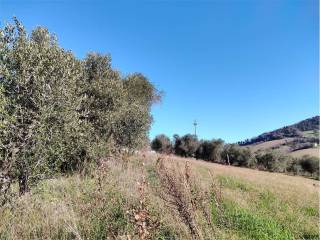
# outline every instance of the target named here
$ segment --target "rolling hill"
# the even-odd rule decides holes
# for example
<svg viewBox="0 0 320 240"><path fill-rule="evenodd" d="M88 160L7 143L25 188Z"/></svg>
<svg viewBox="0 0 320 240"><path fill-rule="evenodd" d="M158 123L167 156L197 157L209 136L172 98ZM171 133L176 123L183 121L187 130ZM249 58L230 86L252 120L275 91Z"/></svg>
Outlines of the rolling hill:
<svg viewBox="0 0 320 240"><path fill-rule="evenodd" d="M240 142L239 141L239 145L248 147L255 152L259 151L272 150L277 150L295 157L300 157L304 155L308 155L315 156L319 157L319 122L320 116L314 116L316 117L309 118L292 125L283 127L270 132L266 132L256 137Z"/></svg>

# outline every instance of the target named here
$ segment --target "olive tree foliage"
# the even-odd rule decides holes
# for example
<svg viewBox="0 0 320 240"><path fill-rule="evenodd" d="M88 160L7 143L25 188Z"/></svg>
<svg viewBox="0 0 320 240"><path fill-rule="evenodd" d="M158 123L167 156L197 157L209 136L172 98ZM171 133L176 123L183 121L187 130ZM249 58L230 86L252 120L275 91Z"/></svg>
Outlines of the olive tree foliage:
<svg viewBox="0 0 320 240"><path fill-rule="evenodd" d="M148 79L141 74L134 74L122 79L120 73L111 67L111 57L108 55L103 55L90 52L84 60L85 76L79 84L81 95L84 100L81 106L82 116L93 128L95 147L102 149L110 149L105 144L110 144L116 148L125 147L132 149L143 145L147 140L147 136L152 120L150 112L152 104L158 102L161 97L161 93L150 83Z"/></svg>
<svg viewBox="0 0 320 240"><path fill-rule="evenodd" d="M320 161L319 157L305 155L296 160L295 158L295 160L291 162L291 164L288 169L290 171L294 173L295 174L303 175L312 177L318 180L319 180L320 162Z"/></svg>
<svg viewBox="0 0 320 240"><path fill-rule="evenodd" d="M141 146L148 144L148 135L149 129L153 121L153 119L150 113L151 111L151 106L156 103L160 102L163 95L163 93L157 90L153 84L143 75L140 73L135 73L125 77L123 82L126 95L126 102L127 104L119 125L118 126L119 131L117 135L117 142L130 148L134 146L134 145Z"/></svg>
<svg viewBox="0 0 320 240"><path fill-rule="evenodd" d="M181 137L178 135L174 135L174 150L177 155L185 157L195 157L196 152L199 146L199 142L197 138L197 136L191 134L187 134Z"/></svg>
<svg viewBox="0 0 320 240"><path fill-rule="evenodd" d="M4 143L5 145L5 138L8 138L10 135L8 131L7 130L14 121L14 117L9 114L8 110L4 107L9 104L8 99L5 98L4 94L4 90L2 86L0 88L0 142L1 146L0 151L1 149L0 156L0 206L7 201L7 200L8 193L10 189L11 179L8 171L2 171L5 169L9 169L12 162L8 161L8 156L4 154L3 147Z"/></svg>
<svg viewBox="0 0 320 240"><path fill-rule="evenodd" d="M81 114L80 118L90 126L90 131L86 132L90 139L89 143L88 153L91 157L97 154L101 156L107 153L108 149L107 146L112 134L112 129L120 112L124 102L124 91L119 73L115 71L111 68L111 59L109 55L103 55L95 53L89 53L83 61L84 74L83 78L79 79L78 88L79 95L82 100L80 110Z"/></svg>
<svg viewBox="0 0 320 240"><path fill-rule="evenodd" d="M152 150L153 150L160 153L170 154L172 152L173 148L170 138L163 134L159 135L158 135L152 140L151 145Z"/></svg>
<svg viewBox="0 0 320 240"><path fill-rule="evenodd" d="M259 153L256 154L256 159L258 167L258 168L274 172L286 172L288 168L292 161L291 157L287 155L285 155L280 152L270 150L265 152Z"/></svg>
<svg viewBox="0 0 320 240"><path fill-rule="evenodd" d="M215 139L217 140L206 141L208 140L201 141L199 146L196 152L196 158L214 162L220 162L221 160L221 152L223 151L224 141L220 139Z"/></svg>
<svg viewBox="0 0 320 240"><path fill-rule="evenodd" d="M76 110L80 103L79 99L74 98L76 91L76 79L82 75L81 64L71 53L59 47L55 37L49 34L48 30L44 28L36 28L29 37L19 21L15 19L15 25L7 25L1 32L1 57L0 61L1 71L1 88L3 89L2 106L12 121L1 129L1 159L10 166L5 168L11 178L18 178L21 193L28 191L28 181L47 177L67 159L76 158L79 144L77 137L80 131L78 122L79 118ZM3 116L1 120L6 124L8 117Z"/></svg>
<svg viewBox="0 0 320 240"><path fill-rule="evenodd" d="M112 68L110 56L93 53L88 54L84 60L77 59L70 51L66 51L58 45L57 38L45 28L39 27L28 34L18 20L14 18L14 24L7 24L0 32L0 189L2 189L1 179L9 179L9 182L18 180L21 195L28 190L30 182L49 177L56 173L82 169L86 162L94 160L110 152L112 147L117 148L123 147L134 148L138 147L147 135L152 119L150 112L151 105L159 99L160 95L150 82L141 74L130 75L123 79L120 73ZM141 92L141 83L145 83L143 87L146 92Z"/></svg>
<svg viewBox="0 0 320 240"><path fill-rule="evenodd" d="M225 145L223 150L221 153L221 159L223 163L232 165L241 166L252 167L256 164L255 162L256 160L253 153L251 152L249 148L241 147L239 145L235 144L229 144Z"/></svg>
<svg viewBox="0 0 320 240"><path fill-rule="evenodd" d="M135 74L131 74L124 79L124 86L127 91L128 95L127 95L129 103L130 102L137 102L141 105L150 108L153 103L156 103L160 101L163 94L163 93L158 91L153 84L151 84L149 80L144 76L140 73L133 73Z"/></svg>

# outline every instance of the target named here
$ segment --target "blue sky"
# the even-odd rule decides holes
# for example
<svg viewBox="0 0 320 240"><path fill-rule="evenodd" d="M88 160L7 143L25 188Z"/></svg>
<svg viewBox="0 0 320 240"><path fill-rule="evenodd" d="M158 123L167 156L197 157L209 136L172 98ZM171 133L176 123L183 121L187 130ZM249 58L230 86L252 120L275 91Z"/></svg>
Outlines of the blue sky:
<svg viewBox="0 0 320 240"><path fill-rule="evenodd" d="M161 132L171 136L175 133L182 134L193 132L193 119L198 121L198 134L201 139L221 138L229 142L233 142L258 135L263 132L294 123L309 117L319 114L319 58L319 8L318 1L306 0L297 1L293 0L226 0L198 1L167 0L132 1L46 0L30 1L0 0L0 18L1 24L11 19L13 15L17 16L29 30L39 25L47 26L51 32L57 34L60 43L64 48L72 50L80 59L88 52L93 51L112 54L113 66L125 74L133 72L142 72L160 89L165 92L163 102L153 108L154 123L150 133L151 138Z"/></svg>

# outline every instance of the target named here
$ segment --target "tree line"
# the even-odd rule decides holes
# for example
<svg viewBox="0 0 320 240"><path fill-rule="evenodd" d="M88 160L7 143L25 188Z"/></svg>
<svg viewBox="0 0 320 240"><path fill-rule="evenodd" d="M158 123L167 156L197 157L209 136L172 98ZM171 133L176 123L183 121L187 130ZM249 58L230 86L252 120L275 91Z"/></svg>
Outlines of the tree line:
<svg viewBox="0 0 320 240"><path fill-rule="evenodd" d="M155 137L151 142L151 148L155 151L164 154L174 154L183 157L193 157L197 159L201 159L206 161L229 165L252 168L275 172L286 172L318 178L319 176L319 157L304 156L298 159L292 157L279 152L270 150L253 152L247 147L240 146L237 144L226 144L222 139L204 140L199 140L195 135L189 134L183 135L185 136L174 135L172 140L167 136L162 134Z"/></svg>
<svg viewBox="0 0 320 240"><path fill-rule="evenodd" d="M112 67L110 55L95 53L88 53L84 59L79 59L70 51L63 49L58 43L56 36L43 27L38 27L28 34L21 22L14 18L13 23L9 23L0 29L0 187L1 193L8 191L12 182L18 182L20 195L27 192L31 184L56 174L83 170L86 165L93 163L100 158L124 148L135 149L140 147L148 142L148 133L152 120L150 109L152 105L161 100L161 94L143 74L135 73L124 76L117 70Z"/></svg>

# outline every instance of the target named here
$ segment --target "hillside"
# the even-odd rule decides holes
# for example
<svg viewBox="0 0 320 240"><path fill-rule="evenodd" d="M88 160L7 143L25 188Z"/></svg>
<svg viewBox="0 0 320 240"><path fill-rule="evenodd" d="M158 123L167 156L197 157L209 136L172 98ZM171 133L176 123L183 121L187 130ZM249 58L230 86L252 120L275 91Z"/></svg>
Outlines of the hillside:
<svg viewBox="0 0 320 240"><path fill-rule="evenodd" d="M303 149L291 152L290 153L291 156L296 157L302 157L306 155L314 156L319 157L320 155L320 149L319 147L315 147L313 148Z"/></svg>
<svg viewBox="0 0 320 240"><path fill-rule="evenodd" d="M306 137L305 133L306 134L312 135L309 137L316 137L317 133L319 130L319 122L320 116L314 116L316 117L309 118L292 125L283 127L270 132L267 132L260 135L252 138L238 143L241 145L249 145L257 143L275 140L291 137ZM312 132L316 131L313 135Z"/></svg>
<svg viewBox="0 0 320 240"><path fill-rule="evenodd" d="M126 158L105 160L100 168L91 171L91 177L77 174L46 180L34 187L31 192L12 201L15 207L0 208L0 239L229 239L273 239L318 239L319 216L318 203L319 182L311 179L211 163L198 160L153 154L145 154Z"/></svg>
<svg viewBox="0 0 320 240"><path fill-rule="evenodd" d="M248 147L255 152L260 150L277 150L284 153L299 157L305 155L305 154L319 157L319 116L316 116L311 118L304 120L292 125L283 127L270 132L267 132L260 135L251 139L248 139L239 143L239 145Z"/></svg>

